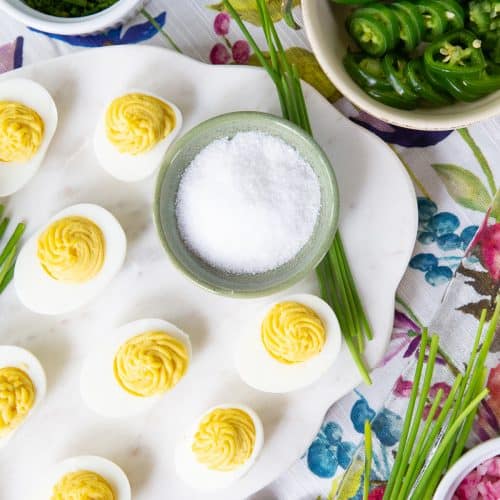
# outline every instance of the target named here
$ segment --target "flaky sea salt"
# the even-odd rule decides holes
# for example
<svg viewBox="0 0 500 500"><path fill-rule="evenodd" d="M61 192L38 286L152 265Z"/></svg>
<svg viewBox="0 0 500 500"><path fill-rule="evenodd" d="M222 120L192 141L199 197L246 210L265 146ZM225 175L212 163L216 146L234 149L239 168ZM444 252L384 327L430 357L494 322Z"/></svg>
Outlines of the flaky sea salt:
<svg viewBox="0 0 500 500"><path fill-rule="evenodd" d="M189 248L212 266L233 273L261 273L275 268L291 260L300 250L311 236L318 216L321 200L319 181L312 168L295 149L277 137L254 131L237 133L232 139L219 139L205 147L185 170L179 186L176 204L176 216L181 236Z"/></svg>

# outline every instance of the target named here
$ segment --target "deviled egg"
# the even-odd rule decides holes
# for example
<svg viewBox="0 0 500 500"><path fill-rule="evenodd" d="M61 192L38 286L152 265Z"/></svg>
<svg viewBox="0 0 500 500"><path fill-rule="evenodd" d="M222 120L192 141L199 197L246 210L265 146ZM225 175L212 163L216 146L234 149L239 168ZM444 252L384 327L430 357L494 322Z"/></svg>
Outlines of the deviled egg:
<svg viewBox="0 0 500 500"><path fill-rule="evenodd" d="M0 448L6 445L8 441L13 435L25 422L28 417L44 397L46 390L46 380L45 373L38 359L28 351L19 347L0 345Z"/></svg>
<svg viewBox="0 0 500 500"><path fill-rule="evenodd" d="M12 78L0 82L0 197L11 195L25 185L37 171L45 155L56 129L58 118L56 106L51 96L44 87L28 79Z"/></svg>
<svg viewBox="0 0 500 500"><path fill-rule="evenodd" d="M65 460L55 465L49 472L44 480L43 486L35 497L40 500L96 499L103 500L131 500L131 491L129 481L123 470L114 463L104 458L96 456L77 456Z"/></svg>
<svg viewBox="0 0 500 500"><path fill-rule="evenodd" d="M126 237L121 225L112 214L100 206L91 204L79 204L64 209L51 218L45 227L36 232L24 245L17 259L14 274L15 287L20 300L26 307L35 312L43 314L62 314L73 310L83 305L95 297L108 284L121 268L126 254Z"/></svg>
<svg viewBox="0 0 500 500"><path fill-rule="evenodd" d="M121 326L106 336L106 342L100 343L97 349L88 355L82 369L80 381L81 395L88 407L100 415L108 417L123 417L138 414L151 408L167 392L173 390L186 374L189 367L192 353L189 337L176 326L161 319L142 319Z"/></svg>
<svg viewBox="0 0 500 500"><path fill-rule="evenodd" d="M341 345L341 332L336 316L328 304L316 296L308 294L299 294L288 297L269 306L249 325L248 332L243 335L237 349L236 358L236 367L243 381L258 390L274 393L286 393L306 386L314 382L328 370L338 356Z"/></svg>
<svg viewBox="0 0 500 500"><path fill-rule="evenodd" d="M182 125L182 116L180 110L172 103L162 98L146 92L135 91L127 93L116 98L108 105L97 125L94 140L96 155L102 167L111 175L120 180L128 182L141 180L151 175L160 164L167 149L178 133Z"/></svg>
<svg viewBox="0 0 500 500"><path fill-rule="evenodd" d="M253 410L246 406L238 404L223 404L210 409L201 416L194 425L183 437L176 448L175 457L176 470L181 479L195 489L207 491L225 488L248 472L257 458L262 448L264 440L264 434L261 420Z"/></svg>

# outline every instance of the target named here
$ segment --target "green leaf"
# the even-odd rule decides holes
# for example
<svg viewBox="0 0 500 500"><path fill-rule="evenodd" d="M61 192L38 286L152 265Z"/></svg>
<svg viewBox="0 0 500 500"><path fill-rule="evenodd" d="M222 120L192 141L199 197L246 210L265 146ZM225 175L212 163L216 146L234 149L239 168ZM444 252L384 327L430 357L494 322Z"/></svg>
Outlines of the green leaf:
<svg viewBox="0 0 500 500"><path fill-rule="evenodd" d="M432 166L443 182L449 194L456 202L465 207L474 210L482 212L486 212L491 204L491 197L480 179L474 174L468 170L458 166L450 164L433 164Z"/></svg>
<svg viewBox="0 0 500 500"><path fill-rule="evenodd" d="M311 85L327 99L333 103L341 97L339 91L335 88L321 68L314 55L309 51L300 47L290 47L285 52L289 62L297 67L300 78ZM258 58L252 53L248 64L259 66ZM268 53L264 51L264 55L268 58Z"/></svg>
<svg viewBox="0 0 500 500"><path fill-rule="evenodd" d="M490 216L495 218L496 222L500 222L500 188L497 192L492 204Z"/></svg>
<svg viewBox="0 0 500 500"><path fill-rule="evenodd" d="M260 18L256 0L231 0L231 4L238 13L242 20L249 22L257 26L261 26ZM283 18L282 7L282 0L267 0L268 8L273 22L278 22ZM225 10L223 1L218 3L206 6L209 8L221 12ZM294 8L300 4L300 0L294 0L293 2Z"/></svg>

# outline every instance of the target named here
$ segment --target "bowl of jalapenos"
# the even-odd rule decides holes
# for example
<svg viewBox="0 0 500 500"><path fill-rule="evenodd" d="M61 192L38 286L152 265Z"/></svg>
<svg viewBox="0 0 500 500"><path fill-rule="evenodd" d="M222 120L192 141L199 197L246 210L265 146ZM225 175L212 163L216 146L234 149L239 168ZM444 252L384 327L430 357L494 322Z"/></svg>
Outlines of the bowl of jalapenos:
<svg viewBox="0 0 500 500"><path fill-rule="evenodd" d="M443 130L461 127L500 114L500 0L302 0L304 23L311 45L320 65L337 89L356 106L378 118L393 124L409 128L425 130Z"/></svg>

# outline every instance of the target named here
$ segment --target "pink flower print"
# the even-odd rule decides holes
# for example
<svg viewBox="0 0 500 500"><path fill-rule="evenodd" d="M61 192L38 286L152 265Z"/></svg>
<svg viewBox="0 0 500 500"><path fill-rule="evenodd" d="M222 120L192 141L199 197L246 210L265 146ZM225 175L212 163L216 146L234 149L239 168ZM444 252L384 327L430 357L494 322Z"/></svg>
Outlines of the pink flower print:
<svg viewBox="0 0 500 500"><path fill-rule="evenodd" d="M497 366L491 369L488 376L487 387L489 390L489 396L487 402L489 407L495 415L498 421L500 421L500 363Z"/></svg>
<svg viewBox="0 0 500 500"><path fill-rule="evenodd" d="M485 268L487 269L495 281L500 280L500 222L493 225L485 227L481 235L480 243L481 249L480 259Z"/></svg>
<svg viewBox="0 0 500 500"><path fill-rule="evenodd" d="M369 494L368 499L371 500L383 500L384 495L386 487L387 486L379 486L371 491Z"/></svg>
<svg viewBox="0 0 500 500"><path fill-rule="evenodd" d="M17 68L22 66L23 52L23 37L18 37L14 42L8 43L4 45L0 46L0 74Z"/></svg>
<svg viewBox="0 0 500 500"><path fill-rule="evenodd" d="M232 47L232 55L235 62L239 64L245 64L248 62L250 55L250 48L248 43L244 40L237 40Z"/></svg>
<svg viewBox="0 0 500 500"><path fill-rule="evenodd" d="M213 47L210 53L210 60L212 64L227 64L231 57L228 50L225 45L221 43L216 43Z"/></svg>
<svg viewBox="0 0 500 500"><path fill-rule="evenodd" d="M225 12L221 12L215 17L213 25L215 33L220 36L225 36L229 33L230 23L230 15Z"/></svg>
<svg viewBox="0 0 500 500"><path fill-rule="evenodd" d="M413 382L409 380L404 380L401 375L397 380L393 388L393 394L399 397L405 398L409 397L413 386Z"/></svg>
<svg viewBox="0 0 500 500"><path fill-rule="evenodd" d="M500 223L496 223L492 225L488 225L489 214L488 213L481 227L475 236L469 248L469 253L473 252L478 256L481 263L488 271L492 278L497 282L500 278Z"/></svg>

